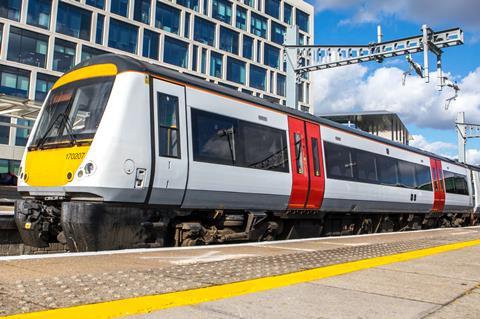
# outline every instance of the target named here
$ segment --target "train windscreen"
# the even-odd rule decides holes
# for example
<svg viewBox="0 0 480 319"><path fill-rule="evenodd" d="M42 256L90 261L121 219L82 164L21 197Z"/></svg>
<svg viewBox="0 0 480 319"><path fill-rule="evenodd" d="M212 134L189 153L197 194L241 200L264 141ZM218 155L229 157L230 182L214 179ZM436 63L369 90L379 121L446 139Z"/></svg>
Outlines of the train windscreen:
<svg viewBox="0 0 480 319"><path fill-rule="evenodd" d="M56 89L51 92L45 105L34 136L29 147L38 148L45 147L67 143L72 144L82 141L92 139L95 134L101 119L113 85L114 77L103 77L84 80L67 84Z"/></svg>

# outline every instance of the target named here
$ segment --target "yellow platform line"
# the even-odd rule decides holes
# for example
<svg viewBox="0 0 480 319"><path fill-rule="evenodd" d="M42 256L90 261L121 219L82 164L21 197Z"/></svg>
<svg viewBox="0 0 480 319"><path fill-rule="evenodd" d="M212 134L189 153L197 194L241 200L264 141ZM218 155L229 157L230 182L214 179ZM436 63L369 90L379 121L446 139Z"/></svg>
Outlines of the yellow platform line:
<svg viewBox="0 0 480 319"><path fill-rule="evenodd" d="M0 318L17 319L98 319L116 318L129 315L142 314L174 307L198 304L272 289L321 279L353 272L374 267L415 259L474 246L480 245L480 239L471 241L461 242L408 252L356 261L287 274L262 278L227 284L158 295L138 297L100 303L15 315Z"/></svg>

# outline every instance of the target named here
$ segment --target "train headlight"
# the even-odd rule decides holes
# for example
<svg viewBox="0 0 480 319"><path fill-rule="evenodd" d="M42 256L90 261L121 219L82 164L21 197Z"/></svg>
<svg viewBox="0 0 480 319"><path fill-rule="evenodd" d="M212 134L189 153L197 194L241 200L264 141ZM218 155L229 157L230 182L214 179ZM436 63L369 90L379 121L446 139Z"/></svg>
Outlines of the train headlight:
<svg viewBox="0 0 480 319"><path fill-rule="evenodd" d="M92 175L95 170L95 165L91 162L87 163L84 167L84 170L87 175Z"/></svg>

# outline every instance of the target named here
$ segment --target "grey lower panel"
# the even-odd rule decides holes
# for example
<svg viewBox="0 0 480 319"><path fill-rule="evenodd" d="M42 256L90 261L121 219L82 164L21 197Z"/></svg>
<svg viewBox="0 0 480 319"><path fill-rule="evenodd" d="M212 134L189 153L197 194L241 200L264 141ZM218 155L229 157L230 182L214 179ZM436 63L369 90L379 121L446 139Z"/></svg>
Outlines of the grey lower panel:
<svg viewBox="0 0 480 319"><path fill-rule="evenodd" d="M410 212L419 212L428 213L432 208L432 204L409 203L405 203L382 201L350 200L352 199L331 199L325 198L321 208L323 211L336 212L358 212L379 213Z"/></svg>
<svg viewBox="0 0 480 319"><path fill-rule="evenodd" d="M289 196L280 195L262 194L218 191L196 190L187 190L185 196L182 208L213 209L241 209L264 210L284 210L287 208L289 200Z"/></svg>
<svg viewBox="0 0 480 319"><path fill-rule="evenodd" d="M446 205L444 209L444 212L448 212L465 213L469 213L473 212L473 207L469 206L450 205Z"/></svg>
<svg viewBox="0 0 480 319"><path fill-rule="evenodd" d="M184 189L177 189L153 188L150 199L149 204L157 205L161 205L178 206L181 204L183 197L184 193Z"/></svg>

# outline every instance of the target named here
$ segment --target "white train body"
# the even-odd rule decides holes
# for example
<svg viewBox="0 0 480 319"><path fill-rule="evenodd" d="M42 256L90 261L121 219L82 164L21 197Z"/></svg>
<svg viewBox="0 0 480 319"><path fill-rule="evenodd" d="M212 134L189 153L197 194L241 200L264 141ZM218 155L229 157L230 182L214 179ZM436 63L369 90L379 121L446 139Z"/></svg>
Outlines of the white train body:
<svg viewBox="0 0 480 319"><path fill-rule="evenodd" d="M473 213L478 211L480 177L479 170L447 159L282 107L156 66L147 65L129 58L114 56L102 56L78 67L60 79L50 93L39 117L51 120L37 121L30 136L21 166L18 189L28 200L53 201L62 213L62 222L72 217L70 211L78 212L85 203L96 207L93 213L106 207L136 207L139 211L172 212L181 216L194 212L271 212L289 215L344 213L354 214L407 213L414 214ZM91 97L81 97L82 83L94 86L111 80L111 89L105 84L101 92L108 97L103 110L97 111ZM66 109L65 114L56 118L51 106L53 102ZM65 120L75 107L86 109L73 118ZM24 218L16 222L31 227L32 222ZM83 134L87 126L94 127L93 133ZM94 120L94 114L99 115L96 126L88 122ZM64 135L51 133L64 129Z"/></svg>

